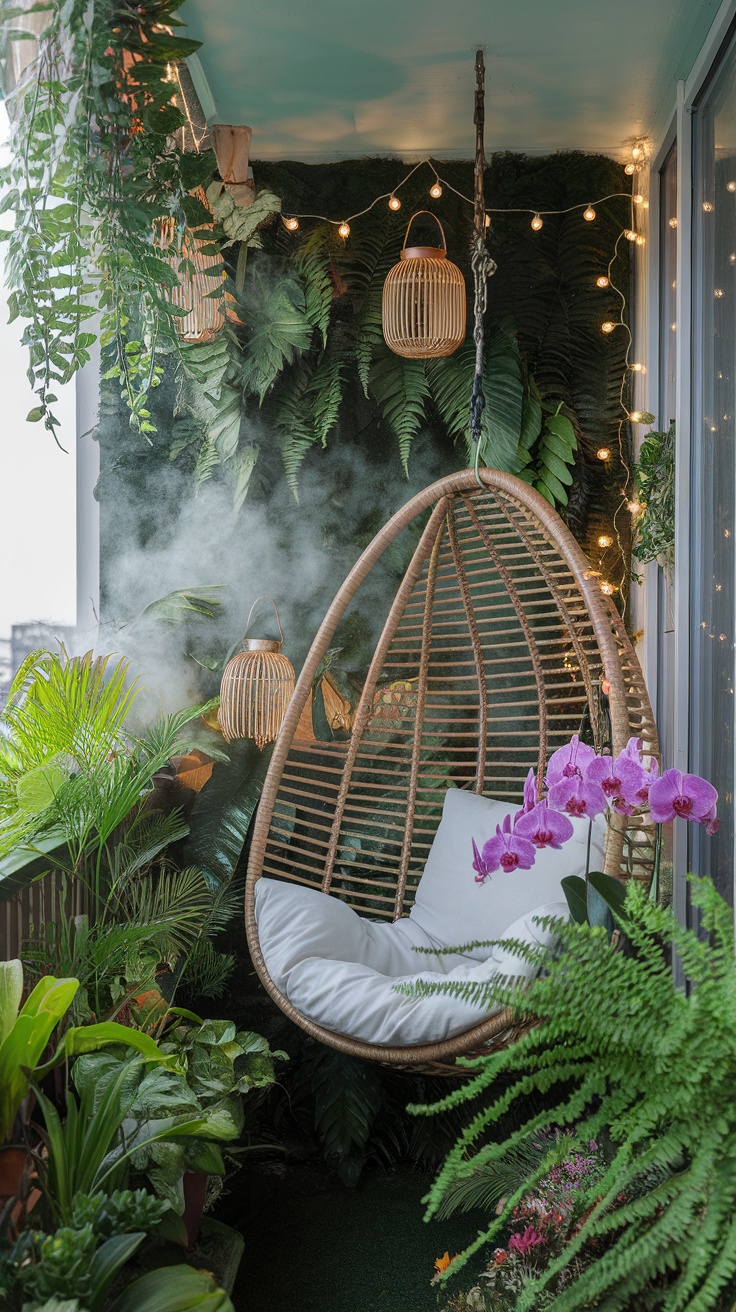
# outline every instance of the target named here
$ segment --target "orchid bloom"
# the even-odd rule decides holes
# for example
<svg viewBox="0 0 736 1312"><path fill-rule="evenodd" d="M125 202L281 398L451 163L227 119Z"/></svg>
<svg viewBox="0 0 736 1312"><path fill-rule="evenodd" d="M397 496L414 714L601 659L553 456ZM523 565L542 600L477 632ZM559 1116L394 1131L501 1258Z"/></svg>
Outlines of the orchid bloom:
<svg viewBox="0 0 736 1312"><path fill-rule="evenodd" d="M578 777L582 779L587 769L595 758L594 748L579 742L579 737L576 733L571 739L570 743L554 752L549 760L545 780L548 790L561 781Z"/></svg>
<svg viewBox="0 0 736 1312"><path fill-rule="evenodd" d="M549 808L547 801L543 799L530 810L520 815L517 819L514 827L516 835L531 840L535 848L541 849L549 846L558 849L573 836L574 830L572 823L562 812Z"/></svg>
<svg viewBox="0 0 736 1312"><path fill-rule="evenodd" d="M506 874L518 869L530 869L534 864L536 852L533 843L526 838L517 835L512 826L511 815L506 815L502 826L496 825L496 834L484 844L482 851L482 860L490 874L500 867Z"/></svg>
<svg viewBox="0 0 736 1312"><path fill-rule="evenodd" d="M715 833L720 823L716 817L717 790L709 783L699 776L682 772L676 769L669 769L659 778L654 781L649 790L649 806L653 821L663 823L678 817L684 818L704 825L709 834Z"/></svg>
<svg viewBox="0 0 736 1312"><path fill-rule="evenodd" d="M589 782L577 774L576 776L564 778L549 789L548 802L551 808L577 818L584 817L592 819L606 810L608 802L600 784Z"/></svg>
<svg viewBox="0 0 736 1312"><path fill-rule="evenodd" d="M475 877L475 882L482 884L486 879L490 877L491 871L483 859L474 839L472 839L473 857L473 868L476 872Z"/></svg>
<svg viewBox="0 0 736 1312"><path fill-rule="evenodd" d="M641 752L641 739L631 736L625 749L614 759L610 756L596 756L585 772L585 781L600 785L614 810L621 814L630 815L647 806L649 789L658 771L657 763L652 759L647 770L644 765Z"/></svg>

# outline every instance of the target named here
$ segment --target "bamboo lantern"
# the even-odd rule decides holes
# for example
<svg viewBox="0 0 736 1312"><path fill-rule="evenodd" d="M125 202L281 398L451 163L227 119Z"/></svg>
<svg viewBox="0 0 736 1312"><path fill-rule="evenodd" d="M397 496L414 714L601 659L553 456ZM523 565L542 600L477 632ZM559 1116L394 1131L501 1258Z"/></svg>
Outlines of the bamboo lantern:
<svg viewBox="0 0 736 1312"><path fill-rule="evenodd" d="M264 599L273 602L280 634L280 640L244 637L242 647L227 663L222 677L219 722L225 739L229 742L238 739L254 739L259 749L277 737L295 686L295 673L292 664L281 652L283 633L275 601L270 597L258 597L251 608L246 626L246 635L256 603Z"/></svg>
<svg viewBox="0 0 736 1312"><path fill-rule="evenodd" d="M224 295L212 297L209 293L223 288L224 270L221 255L204 253L202 249L213 241L213 225L204 224L194 229L186 229L181 244L181 250L169 254L169 262L179 278L178 284L170 292L171 304L186 312L176 317L176 332L181 341L205 343L213 340L225 325L225 310ZM160 245L167 250L176 244L176 222L171 216L160 221ZM194 273L180 272L181 260L189 260L194 267ZM193 194L207 206L207 201L203 189L197 188Z"/></svg>
<svg viewBox="0 0 736 1312"><path fill-rule="evenodd" d="M382 306L382 324L385 341L393 352L407 358L436 358L451 355L464 342L466 323L466 295L464 278L457 266L447 259L445 234L439 219L429 211L419 211L409 220L399 262L389 272L384 283ZM412 222L421 213L429 213L438 224L442 237L443 247L406 247Z"/></svg>

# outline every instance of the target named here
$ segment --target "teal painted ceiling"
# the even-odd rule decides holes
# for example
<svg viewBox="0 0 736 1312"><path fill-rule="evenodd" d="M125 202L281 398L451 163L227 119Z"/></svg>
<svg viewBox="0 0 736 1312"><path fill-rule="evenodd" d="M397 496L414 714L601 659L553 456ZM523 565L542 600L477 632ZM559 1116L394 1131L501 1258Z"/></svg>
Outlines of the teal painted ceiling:
<svg viewBox="0 0 736 1312"><path fill-rule="evenodd" d="M192 70L203 102L211 119L252 126L254 158L293 158L312 161L375 153L470 157L473 149L473 55L476 45L485 47L487 71L487 150L547 151L570 147L616 153L628 138L648 134L673 102L676 78L686 75L717 11L718 0L360 0L186 0L180 16L189 24L188 34L204 43Z"/></svg>

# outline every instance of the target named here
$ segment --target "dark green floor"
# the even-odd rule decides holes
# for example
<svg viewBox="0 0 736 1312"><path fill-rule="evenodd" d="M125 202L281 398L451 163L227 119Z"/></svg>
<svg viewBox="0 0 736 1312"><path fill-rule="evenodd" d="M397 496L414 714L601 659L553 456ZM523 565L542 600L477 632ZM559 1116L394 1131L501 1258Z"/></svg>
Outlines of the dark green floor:
<svg viewBox="0 0 736 1312"><path fill-rule="evenodd" d="M366 1171L357 1190L347 1190L329 1177L319 1164L247 1167L233 1182L233 1191L222 1209L223 1218L242 1231L246 1245L233 1297L237 1312L437 1312L437 1290L430 1285L436 1257L448 1250L451 1255L476 1236L482 1216L454 1216L445 1221L424 1223L421 1199L429 1186L429 1177L407 1168Z"/></svg>

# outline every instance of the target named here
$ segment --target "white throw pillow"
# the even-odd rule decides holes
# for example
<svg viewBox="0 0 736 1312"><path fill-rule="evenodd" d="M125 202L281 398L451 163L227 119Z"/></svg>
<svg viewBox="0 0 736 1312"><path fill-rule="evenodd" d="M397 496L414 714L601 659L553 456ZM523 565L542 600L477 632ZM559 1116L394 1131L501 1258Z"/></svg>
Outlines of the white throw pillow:
<svg viewBox="0 0 736 1312"><path fill-rule="evenodd" d="M500 1010L500 1005L484 1006L445 994L410 997L396 991L396 984L421 980L432 982L475 980L489 980L495 977L529 977L535 969L532 964L499 947L494 947L484 962L473 964L466 959L446 973L421 967L422 958L415 955L413 969L393 979L360 962L325 959L320 956L305 958L291 968L285 992L291 1003L301 1014L327 1029L379 1046L408 1047L437 1042L464 1032ZM565 919L567 911L566 903L552 903L538 908L508 927L508 937L547 946L554 941L554 931L534 923L537 917L552 916Z"/></svg>
<svg viewBox="0 0 736 1312"><path fill-rule="evenodd" d="M574 835L559 851L548 847L537 852L535 864L530 870L496 871L482 887L474 881L472 839L480 850L509 812L513 815L518 807L454 788L446 793L442 819L434 838L409 918L421 928L433 945L462 948L475 941L501 938L511 924L542 904L565 900L560 880L569 875L584 876L590 831L590 870L602 869L607 825L601 816L591 827L588 820L573 819ZM479 948L466 954L479 961L488 956L488 948Z"/></svg>

